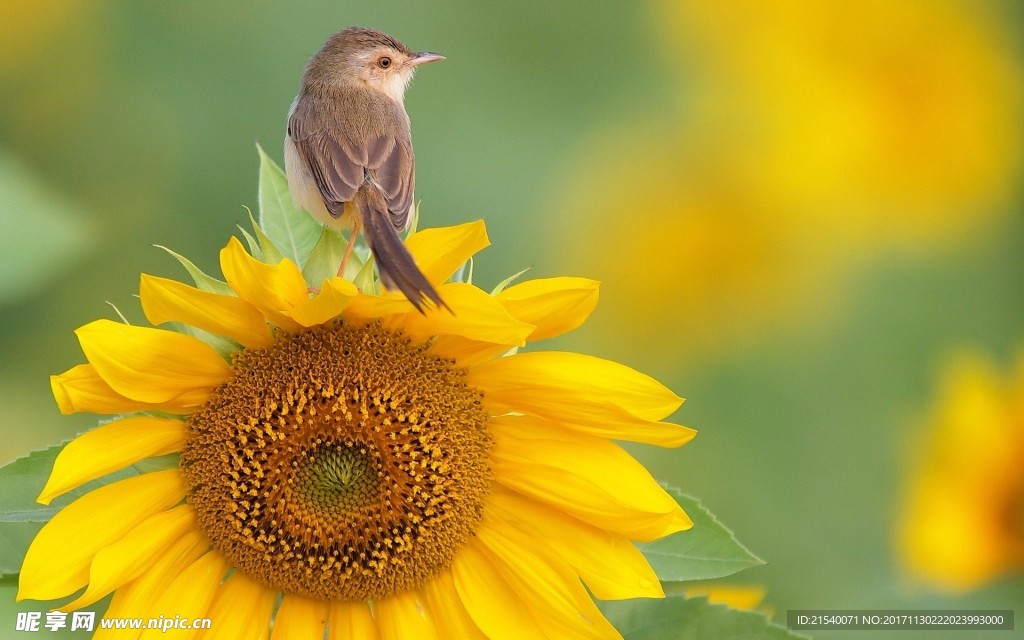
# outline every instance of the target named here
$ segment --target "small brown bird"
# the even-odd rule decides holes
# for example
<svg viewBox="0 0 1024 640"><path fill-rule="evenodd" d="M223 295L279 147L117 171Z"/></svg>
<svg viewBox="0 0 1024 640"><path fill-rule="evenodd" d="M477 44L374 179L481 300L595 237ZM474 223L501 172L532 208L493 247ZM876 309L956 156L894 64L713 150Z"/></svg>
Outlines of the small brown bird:
<svg viewBox="0 0 1024 640"><path fill-rule="evenodd" d="M419 65L445 59L439 53L410 51L404 44L382 32L365 28L351 27L333 34L307 64L299 92L289 112L284 155L289 188L295 202L328 227L341 230L352 228L339 271L341 276L358 232L362 229L386 287L401 290L421 313L427 301L448 307L415 263L397 233L410 225L415 181L415 166L409 119L404 106L404 92Z"/></svg>

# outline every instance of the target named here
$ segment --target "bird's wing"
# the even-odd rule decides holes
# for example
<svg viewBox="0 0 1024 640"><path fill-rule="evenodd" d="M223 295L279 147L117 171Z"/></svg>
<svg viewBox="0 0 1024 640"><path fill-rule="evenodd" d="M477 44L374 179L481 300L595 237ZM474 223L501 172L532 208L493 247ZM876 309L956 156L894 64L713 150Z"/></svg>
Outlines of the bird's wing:
<svg viewBox="0 0 1024 640"><path fill-rule="evenodd" d="M389 138L386 143L377 143L378 153L372 157L369 168L374 170L375 180L384 192L392 224L397 229L405 229L408 225L410 212L412 208L415 177L414 157L410 139L407 137L402 139Z"/></svg>
<svg viewBox="0 0 1024 640"><path fill-rule="evenodd" d="M324 129L313 127L312 103L300 100L289 119L288 132L303 159L309 167L330 215L338 217L342 214L344 203L352 200L370 176L370 183L380 186L393 224L397 230L406 228L412 204L414 181L413 152L408 137L385 134L371 137L361 144L347 139L340 139Z"/></svg>
<svg viewBox="0 0 1024 640"><path fill-rule="evenodd" d="M311 173L327 209L336 218L342 215L345 202L351 201L364 180L364 169L349 158L338 142L315 125L315 106L308 101L299 100L288 120L288 134Z"/></svg>

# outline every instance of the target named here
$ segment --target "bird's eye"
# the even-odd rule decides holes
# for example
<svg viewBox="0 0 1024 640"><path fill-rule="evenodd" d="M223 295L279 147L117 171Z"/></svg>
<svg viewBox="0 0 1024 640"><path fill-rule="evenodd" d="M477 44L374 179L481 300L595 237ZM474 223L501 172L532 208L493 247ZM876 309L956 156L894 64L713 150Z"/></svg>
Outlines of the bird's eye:
<svg viewBox="0 0 1024 640"><path fill-rule="evenodd" d="M392 64L392 59L387 56L383 56L378 59L377 64L381 69L385 69L389 68Z"/></svg>

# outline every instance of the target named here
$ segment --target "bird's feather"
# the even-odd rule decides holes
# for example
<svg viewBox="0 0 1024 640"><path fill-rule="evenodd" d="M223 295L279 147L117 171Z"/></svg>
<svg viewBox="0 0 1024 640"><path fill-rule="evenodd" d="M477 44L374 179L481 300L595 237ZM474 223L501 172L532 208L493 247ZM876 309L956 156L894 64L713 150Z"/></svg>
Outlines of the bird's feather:
<svg viewBox="0 0 1024 640"><path fill-rule="evenodd" d="M314 123L322 120L326 114L316 114L317 101L306 98L298 101L289 119L288 132L303 159L307 164L328 209L336 217L340 216L345 202L352 201L360 187L367 181L378 185L385 199L387 216L397 231L408 227L415 183L414 156L408 129L399 129L397 134L383 133L368 137L361 143L348 139L340 139L327 130L315 127Z"/></svg>
<svg viewBox="0 0 1024 640"><path fill-rule="evenodd" d="M388 288L400 290L418 310L422 312L429 299L434 305L447 307L439 294L419 269L388 218L381 209L385 206L383 199L377 191L370 191L365 198L359 198L366 236L380 272L382 281Z"/></svg>
<svg viewBox="0 0 1024 640"><path fill-rule="evenodd" d="M409 225L415 182L414 157L407 119L401 106L389 103L366 103L350 94L330 98L306 94L299 97L289 118L288 134L312 177L330 215L338 219L344 214L346 202L351 202L358 209L366 237L385 286L402 291L420 312L429 304L447 307L436 290L419 269L397 233ZM323 122L338 118L339 104L351 109L367 109L398 124L386 130L352 132L343 127L325 128ZM378 119L366 117L362 122L377 122Z"/></svg>

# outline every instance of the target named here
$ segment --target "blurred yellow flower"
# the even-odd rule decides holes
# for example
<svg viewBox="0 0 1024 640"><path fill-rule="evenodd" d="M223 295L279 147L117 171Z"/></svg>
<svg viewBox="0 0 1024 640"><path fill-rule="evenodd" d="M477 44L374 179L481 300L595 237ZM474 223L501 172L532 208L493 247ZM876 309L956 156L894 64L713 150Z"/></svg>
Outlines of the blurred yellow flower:
<svg viewBox="0 0 1024 640"><path fill-rule="evenodd" d="M663 2L655 15L672 48L662 61L662 78L682 103L657 112L645 105L633 120L610 124L594 133L571 162L551 207L552 241L574 238L574 251L564 254L567 268L594 273L606 283L606 306L594 323L603 337L614 336L623 353L640 349L666 361L682 362L727 348L734 351L781 327L810 328L842 308L843 275L887 249L916 250L955 241L1005 210L1017 190L1024 130L1021 57L987 5L919 0L904 2L817 3L786 0L779 2ZM658 335L622 331L638 314L662 322Z"/></svg>
<svg viewBox="0 0 1024 640"><path fill-rule="evenodd" d="M938 398L926 439L914 447L914 460L899 523L898 544L900 557L907 570L915 578L952 591L970 590L1007 572L1024 569L1024 356L1019 361L1014 376L1007 380L994 370L990 363L978 355L963 355L950 362L938 391Z"/></svg>
<svg viewBox="0 0 1024 640"><path fill-rule="evenodd" d="M835 306L833 297L820 294L833 277L834 262L821 257L822 246L804 235L804 229L784 222L788 214L766 198L753 196L733 169L712 153L683 156L653 135L628 130L605 135L583 159L572 191L552 207L565 214L551 238L573 237L573 252L563 254L570 270L590 273L603 282L603 305L588 327L616 357L642 352L655 367L683 366L694 359L725 351L738 352L752 343L769 326L780 328L799 317L801 328L830 315ZM649 331L625 331L641 314Z"/></svg>
<svg viewBox="0 0 1024 640"><path fill-rule="evenodd" d="M766 191L774 192L791 212L810 217L806 224L825 217L826 242L850 241L874 246L892 243L907 248L960 234L1003 208L1017 192L1024 132L1024 66L1015 33L1003 27L993 4L952 0L867 1L851 3L782 2L666 2L661 5L671 42L688 54L700 74L693 92L700 106L693 126L711 128L736 150L736 159Z"/></svg>
<svg viewBox="0 0 1024 640"><path fill-rule="evenodd" d="M711 604L722 604L737 610L754 610L759 608L765 597L765 589L759 586L743 585L714 584L708 586L698 585L685 587L685 593L687 597L694 597L705 596Z"/></svg>
<svg viewBox="0 0 1024 640"><path fill-rule="evenodd" d="M0 41L0 76L17 71L26 63L39 56L52 41L75 27L90 3L79 0L62 0L58 9L48 3L43 3L32 0L5 0L3 14L4 34Z"/></svg>
<svg viewBox="0 0 1024 640"><path fill-rule="evenodd" d="M112 34L117 31L116 22L111 20L104 1L62 0L58 4L31 0L5 0L0 18L4 32L0 40L0 90L4 91L4 116L10 138L6 141L14 150L20 147L56 149L62 155L70 145L73 153L83 125L99 102L111 94L113 81L110 74ZM110 118L110 113L98 114Z"/></svg>
<svg viewBox="0 0 1024 640"><path fill-rule="evenodd" d="M400 292L364 293L344 278L329 278L313 296L299 267L287 258L271 265L251 255L233 238L219 256L226 283L205 279L206 290L144 274L139 291L144 313L153 324L176 322L222 337L210 343L186 333L99 320L76 331L87 361L51 379L61 412L89 411L123 416L71 441L57 458L40 502L151 456L180 452L180 467L138 475L88 492L57 513L36 536L23 561L18 599L50 600L80 594L64 610L87 606L112 593L109 617L154 617L158 611L214 621L202 638L505 638L620 637L591 600L664 596L658 577L631 540L654 540L693 525L678 504L614 439L676 447L693 438L693 430L662 422L683 400L653 379L620 364L579 354L545 351L510 353L530 340L554 336L581 325L597 303L597 283L580 278L549 278L518 283L493 296L466 282L447 282L460 265L489 243L482 222L417 232L405 244L452 310L417 311Z"/></svg>

